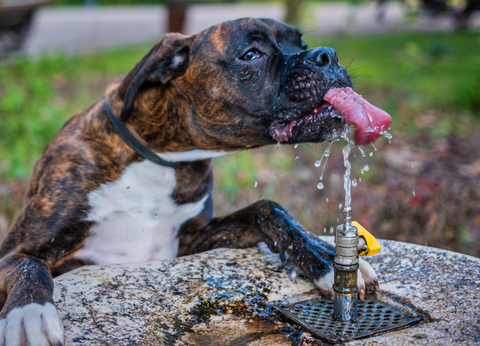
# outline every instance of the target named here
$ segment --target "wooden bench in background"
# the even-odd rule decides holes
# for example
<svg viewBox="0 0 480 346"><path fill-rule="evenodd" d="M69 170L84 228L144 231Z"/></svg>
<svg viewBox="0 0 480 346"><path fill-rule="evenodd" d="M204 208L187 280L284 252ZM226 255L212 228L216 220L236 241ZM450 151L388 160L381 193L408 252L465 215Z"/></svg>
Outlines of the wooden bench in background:
<svg viewBox="0 0 480 346"><path fill-rule="evenodd" d="M34 13L40 6L50 4L50 0L7 2L0 0L0 58L5 58L9 53L17 51L21 48L24 41L27 35Z"/></svg>

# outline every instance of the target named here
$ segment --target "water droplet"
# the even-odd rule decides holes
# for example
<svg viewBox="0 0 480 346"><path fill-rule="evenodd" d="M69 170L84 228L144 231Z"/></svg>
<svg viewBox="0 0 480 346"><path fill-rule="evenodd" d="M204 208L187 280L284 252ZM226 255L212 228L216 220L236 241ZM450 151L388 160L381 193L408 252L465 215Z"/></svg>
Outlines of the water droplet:
<svg viewBox="0 0 480 346"><path fill-rule="evenodd" d="M362 182L362 178L360 176L359 181L360 182Z"/></svg>
<svg viewBox="0 0 480 346"><path fill-rule="evenodd" d="M364 174L364 169L362 167L361 172L361 174Z"/></svg>
<svg viewBox="0 0 480 346"><path fill-rule="evenodd" d="M324 231L325 234L327 230L325 226Z"/></svg>
<svg viewBox="0 0 480 346"><path fill-rule="evenodd" d="M278 149L280 148L280 141L278 141L275 148Z"/></svg>
<svg viewBox="0 0 480 346"><path fill-rule="evenodd" d="M324 155L325 157L329 157L330 155L330 146L325 150Z"/></svg>
<svg viewBox="0 0 480 346"><path fill-rule="evenodd" d="M414 165L412 164L411 166L413 170L414 166Z"/></svg>
<svg viewBox="0 0 480 346"><path fill-rule="evenodd" d="M276 178L277 171L276 173L275 171L272 175L271 180L272 178L272 180Z"/></svg>
<svg viewBox="0 0 480 346"><path fill-rule="evenodd" d="M294 148L298 148L299 144L295 144L294 147Z"/></svg>
<svg viewBox="0 0 480 346"><path fill-rule="evenodd" d="M373 152L370 152L369 155L371 158L373 156Z"/></svg>
<svg viewBox="0 0 480 346"><path fill-rule="evenodd" d="M341 209L343 205L341 202L339 205L339 209Z"/></svg>
<svg viewBox="0 0 480 346"><path fill-rule="evenodd" d="M354 179L352 182L352 186L355 187L357 186L357 179Z"/></svg>
<svg viewBox="0 0 480 346"><path fill-rule="evenodd" d="M358 149L361 153L362 157L366 157L365 151L360 147L359 146L357 147Z"/></svg>
<svg viewBox="0 0 480 346"><path fill-rule="evenodd" d="M321 160L317 160L314 164L314 166L318 168L318 166L319 168L321 164Z"/></svg>
<svg viewBox="0 0 480 346"><path fill-rule="evenodd" d="M255 180L254 187L257 187L258 186L258 182L256 181Z"/></svg>
<svg viewBox="0 0 480 346"><path fill-rule="evenodd" d="M415 191L412 191L413 196L415 196Z"/></svg>
<svg viewBox="0 0 480 346"><path fill-rule="evenodd" d="M334 230L334 227L330 227L330 233L332 234Z"/></svg>
<svg viewBox="0 0 480 346"><path fill-rule="evenodd" d="M385 130L382 134L389 142L391 145L391 139L394 137L391 134L386 131Z"/></svg>
<svg viewBox="0 0 480 346"><path fill-rule="evenodd" d="M295 159L296 162L300 157L301 156L296 156Z"/></svg>
<svg viewBox="0 0 480 346"><path fill-rule="evenodd" d="M327 204L329 202L329 198L327 196L326 200Z"/></svg>
<svg viewBox="0 0 480 346"><path fill-rule="evenodd" d="M322 190L324 188L324 184L321 182L317 184L317 189Z"/></svg>
<svg viewBox="0 0 480 346"><path fill-rule="evenodd" d="M363 170L366 172L370 171L369 170L369 166L370 165L366 164L363 166Z"/></svg>
<svg viewBox="0 0 480 346"><path fill-rule="evenodd" d="M371 143L371 144L375 151L377 151L377 149L373 143Z"/></svg>

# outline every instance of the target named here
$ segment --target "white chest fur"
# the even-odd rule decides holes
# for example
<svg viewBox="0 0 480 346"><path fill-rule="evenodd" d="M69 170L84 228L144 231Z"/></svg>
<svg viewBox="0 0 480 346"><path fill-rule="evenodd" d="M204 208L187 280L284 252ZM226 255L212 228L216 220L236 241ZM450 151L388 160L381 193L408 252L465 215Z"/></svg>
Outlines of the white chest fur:
<svg viewBox="0 0 480 346"><path fill-rule="evenodd" d="M161 259L171 259L176 257L178 252L178 243L177 233L181 224L200 213L208 196L197 202L193 203L178 205L173 201L171 196L176 184L175 169L161 166L146 160L142 162L129 165L119 179L111 183L104 184L89 194L88 200L91 210L86 220L95 222L90 235L86 240L83 247L75 254L75 258L87 259L99 264L137 262Z"/></svg>

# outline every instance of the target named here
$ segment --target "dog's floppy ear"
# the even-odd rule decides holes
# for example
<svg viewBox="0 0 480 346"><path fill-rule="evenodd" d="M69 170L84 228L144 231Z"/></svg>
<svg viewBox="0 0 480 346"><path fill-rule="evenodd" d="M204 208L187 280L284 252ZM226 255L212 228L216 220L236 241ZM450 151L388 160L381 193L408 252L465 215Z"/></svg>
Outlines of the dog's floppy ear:
<svg viewBox="0 0 480 346"><path fill-rule="evenodd" d="M146 82L154 82L165 84L171 79L183 75L186 71L189 64L189 59L190 45L193 39L193 36L187 36L176 33L171 33L165 35L159 43L154 46L130 72L125 78L119 89L119 94L124 102L120 117L122 121L126 121L131 113L137 93L141 87Z"/></svg>

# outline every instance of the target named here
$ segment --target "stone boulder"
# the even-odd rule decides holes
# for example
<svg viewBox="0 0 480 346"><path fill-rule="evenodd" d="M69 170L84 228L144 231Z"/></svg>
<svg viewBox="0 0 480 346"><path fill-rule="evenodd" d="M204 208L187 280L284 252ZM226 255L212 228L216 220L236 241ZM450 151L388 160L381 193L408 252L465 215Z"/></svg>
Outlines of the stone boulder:
<svg viewBox="0 0 480 346"><path fill-rule="evenodd" d="M323 345L320 341L300 327L279 314L275 307L277 303L291 303L319 296L313 284L281 267L278 255L270 253L265 246L247 249L218 249L195 255L178 258L173 260L121 265L86 266L55 278L55 303L64 322L67 345L249 345ZM348 343L352 345L401 345L405 344L462 345L480 344L480 259L443 250L391 241L381 241L382 253L368 259L379 275L382 295L400 297L424 312L427 317L425 322L410 328Z"/></svg>

